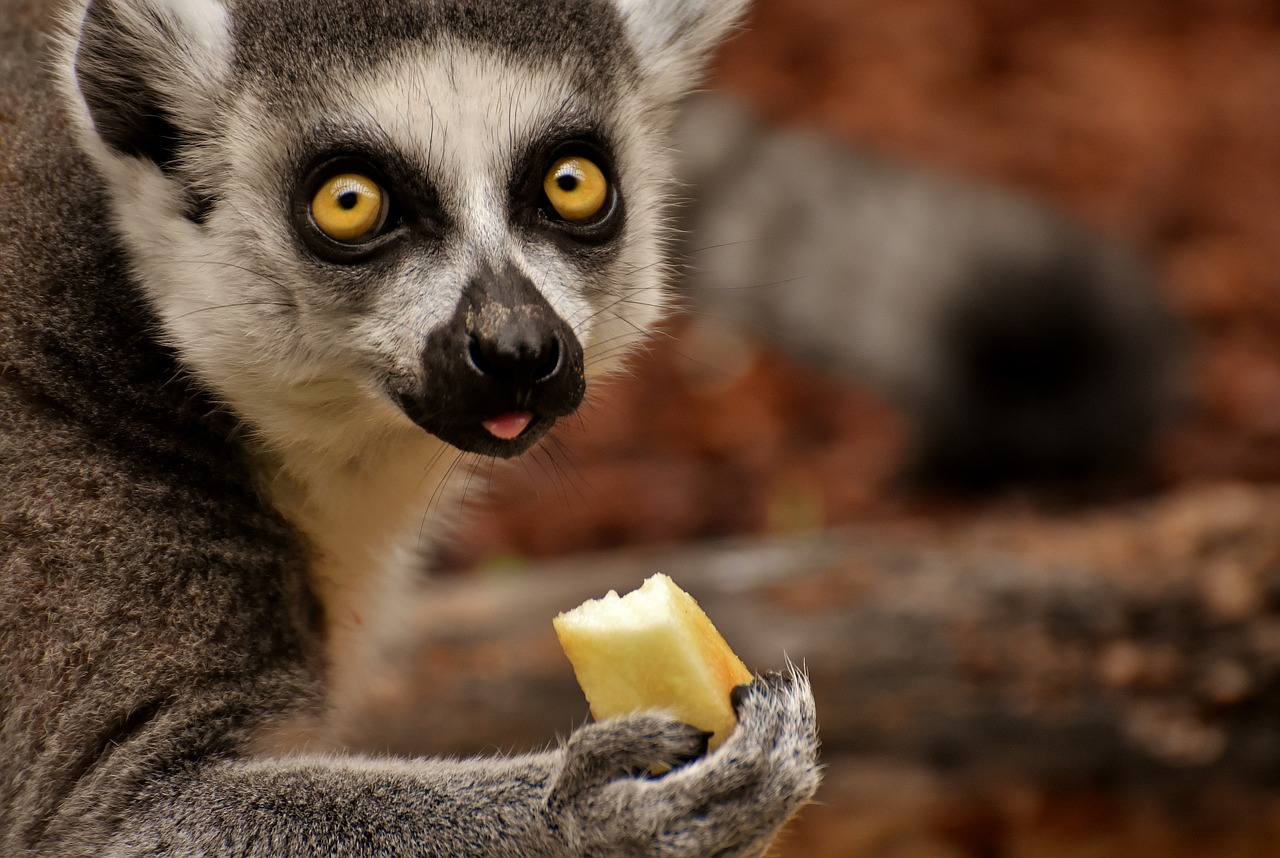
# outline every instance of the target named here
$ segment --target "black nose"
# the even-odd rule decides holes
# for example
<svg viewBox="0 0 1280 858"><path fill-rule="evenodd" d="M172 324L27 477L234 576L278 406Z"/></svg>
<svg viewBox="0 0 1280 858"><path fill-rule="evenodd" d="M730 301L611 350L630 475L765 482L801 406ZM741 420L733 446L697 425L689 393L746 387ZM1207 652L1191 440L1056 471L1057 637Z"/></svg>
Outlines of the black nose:
<svg viewBox="0 0 1280 858"><path fill-rule="evenodd" d="M421 389L397 395L407 415L430 433L464 451L510 457L530 448L558 419L574 412L583 400L586 387L583 348L571 326L555 310L528 277L509 265L501 269L479 271L466 286L451 318L432 331L423 346Z"/></svg>
<svg viewBox="0 0 1280 858"><path fill-rule="evenodd" d="M528 389L537 384L553 381L562 370L564 350L561 339L554 326L549 324L541 307L525 304L510 308L492 304L480 313L472 330L468 331L468 356L474 368L494 381L514 388Z"/></svg>

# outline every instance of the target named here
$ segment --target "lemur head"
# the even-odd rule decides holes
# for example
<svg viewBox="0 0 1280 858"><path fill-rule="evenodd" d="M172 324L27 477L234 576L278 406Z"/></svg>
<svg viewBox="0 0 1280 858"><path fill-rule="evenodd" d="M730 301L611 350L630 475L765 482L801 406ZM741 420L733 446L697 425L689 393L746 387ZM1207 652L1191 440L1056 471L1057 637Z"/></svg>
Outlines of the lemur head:
<svg viewBox="0 0 1280 858"><path fill-rule="evenodd" d="M705 53L741 13L741 0L93 0L68 40L65 88L87 149L104 177L116 228L168 342L187 365L268 441L337 448L407 420L463 450L508 457L526 449L583 400L586 376L626 350L663 312L663 201L669 172L664 137L676 99L696 81Z"/></svg>

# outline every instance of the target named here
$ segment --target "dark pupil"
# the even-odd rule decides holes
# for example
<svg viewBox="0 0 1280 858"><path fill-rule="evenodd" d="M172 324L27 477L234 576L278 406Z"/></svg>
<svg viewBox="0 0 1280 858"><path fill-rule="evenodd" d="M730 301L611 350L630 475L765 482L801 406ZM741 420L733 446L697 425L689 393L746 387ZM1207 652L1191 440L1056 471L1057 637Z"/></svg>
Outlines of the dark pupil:
<svg viewBox="0 0 1280 858"><path fill-rule="evenodd" d="M340 194L337 199L338 205L345 210L352 210L358 205L359 199L359 194L355 191L347 191Z"/></svg>
<svg viewBox="0 0 1280 858"><path fill-rule="evenodd" d="M578 185L578 179L572 172L566 172L558 176L556 180L557 185L562 191L569 192L575 190Z"/></svg>

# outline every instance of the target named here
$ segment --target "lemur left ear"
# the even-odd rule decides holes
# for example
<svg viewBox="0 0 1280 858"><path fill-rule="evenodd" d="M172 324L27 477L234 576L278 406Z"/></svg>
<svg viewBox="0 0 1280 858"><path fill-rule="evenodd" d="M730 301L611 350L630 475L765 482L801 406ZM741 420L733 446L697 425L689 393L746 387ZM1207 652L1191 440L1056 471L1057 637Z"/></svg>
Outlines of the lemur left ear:
<svg viewBox="0 0 1280 858"><path fill-rule="evenodd" d="M614 0L623 19L626 30L659 99L671 101L678 99L699 83L710 52L741 18L750 0Z"/></svg>
<svg viewBox="0 0 1280 858"><path fill-rule="evenodd" d="M178 146L206 124L215 93L229 66L229 32L225 10L217 0L89 0L75 45L74 76L97 134L107 148L119 154L149 159L167 171L173 164Z"/></svg>

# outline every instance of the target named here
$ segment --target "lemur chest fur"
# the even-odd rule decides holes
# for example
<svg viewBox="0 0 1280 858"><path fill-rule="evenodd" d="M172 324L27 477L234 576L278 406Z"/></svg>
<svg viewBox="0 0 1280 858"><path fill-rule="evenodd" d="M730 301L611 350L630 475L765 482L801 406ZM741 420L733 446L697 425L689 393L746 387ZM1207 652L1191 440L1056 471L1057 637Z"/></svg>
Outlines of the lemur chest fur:
<svg viewBox="0 0 1280 858"><path fill-rule="evenodd" d="M301 532L307 546L310 583L323 605L327 636L334 652L350 645L371 613L379 612L380 602L406 584L409 577L422 571L423 550L438 538L453 504L448 479L460 455L458 451L408 423L363 440L361 449L336 459L332 453L296 449L276 450L258 449L254 454L255 468L270 502Z"/></svg>

